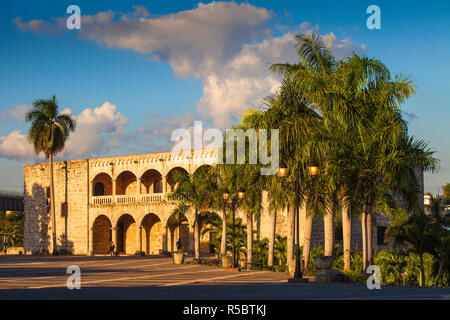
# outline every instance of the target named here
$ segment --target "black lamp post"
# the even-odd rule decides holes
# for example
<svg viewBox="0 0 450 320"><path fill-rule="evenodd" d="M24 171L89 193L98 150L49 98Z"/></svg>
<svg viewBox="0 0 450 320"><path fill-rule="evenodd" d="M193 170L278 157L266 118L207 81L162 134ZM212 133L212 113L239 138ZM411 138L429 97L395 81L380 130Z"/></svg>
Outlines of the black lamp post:
<svg viewBox="0 0 450 320"><path fill-rule="evenodd" d="M299 220L300 216L299 212L300 196L300 184L299 177L296 177L294 181L293 180L295 195L295 210L294 215L296 230L296 235L295 233L296 240L295 263L295 268L294 279L306 281L308 279L303 279L300 262L301 260L300 255L299 232ZM317 162L313 161L309 164L308 169L309 173L313 178L317 175L319 170ZM279 165L278 174L280 178L284 180L286 176L287 172L287 167L285 163L281 160Z"/></svg>
<svg viewBox="0 0 450 320"><path fill-rule="evenodd" d="M231 201L229 201L231 196L229 191L227 190L224 191L223 196L224 200L225 200L227 205L231 207L232 213L232 221L233 225L232 238L232 268L235 268L236 264L235 259L236 254L235 251L235 214L236 206L238 202L244 199L245 195L245 191L241 188L237 193L237 197L236 199L236 195L232 196Z"/></svg>

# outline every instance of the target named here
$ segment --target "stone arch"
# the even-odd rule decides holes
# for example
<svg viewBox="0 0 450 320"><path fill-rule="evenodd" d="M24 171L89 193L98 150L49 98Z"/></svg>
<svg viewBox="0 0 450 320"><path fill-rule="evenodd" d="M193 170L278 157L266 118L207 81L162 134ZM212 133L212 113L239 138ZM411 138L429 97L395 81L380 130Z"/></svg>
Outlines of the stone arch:
<svg viewBox="0 0 450 320"><path fill-rule="evenodd" d="M174 191L176 186L176 182L174 178L174 173L177 172L183 172L187 174L189 174L189 172L185 169L181 167L175 167L171 169L167 174L166 183L167 181L167 192L172 192Z"/></svg>
<svg viewBox="0 0 450 320"><path fill-rule="evenodd" d="M94 254L105 254L109 253L110 249L111 237L111 223L107 216L103 215L98 215L94 221L92 226L93 230L93 249Z"/></svg>
<svg viewBox="0 0 450 320"><path fill-rule="evenodd" d="M96 175L92 182L93 190L93 196L99 196L112 195L112 179L110 175L106 173L103 172Z"/></svg>
<svg viewBox="0 0 450 320"><path fill-rule="evenodd" d="M198 173L203 171L204 170L206 171L212 168L212 166L208 164L204 164L199 166L195 169L194 174L194 175Z"/></svg>
<svg viewBox="0 0 450 320"><path fill-rule="evenodd" d="M167 223L167 248L169 252L177 252L176 242L180 239L182 244L182 248L183 252L188 252L190 247L190 241L189 222L186 216L180 213L174 213L169 216Z"/></svg>
<svg viewBox="0 0 450 320"><path fill-rule="evenodd" d="M216 253L220 252L220 247L214 251L212 246L211 246L210 242L217 234L218 230L222 228L222 218L217 213L213 212L204 212L198 215L200 226L200 251L206 253Z"/></svg>
<svg viewBox="0 0 450 320"><path fill-rule="evenodd" d="M121 195L136 194L137 192L137 178L135 174L132 172L127 170L122 172L117 176L116 181L116 193L117 195Z"/></svg>
<svg viewBox="0 0 450 320"><path fill-rule="evenodd" d="M116 250L120 253L129 254L134 254L138 251L137 234L137 230L136 223L133 217L129 214L123 214L117 221L116 225L116 229L117 239L115 239Z"/></svg>
<svg viewBox="0 0 450 320"><path fill-rule="evenodd" d="M163 185L162 176L161 174L158 170L154 169L149 169L144 172L141 176L141 194L156 193L162 193L163 191Z"/></svg>
<svg viewBox="0 0 450 320"><path fill-rule="evenodd" d="M142 251L146 254L161 254L163 250L163 227L162 223L160 219L155 213L150 213L145 215L141 223L141 227Z"/></svg>

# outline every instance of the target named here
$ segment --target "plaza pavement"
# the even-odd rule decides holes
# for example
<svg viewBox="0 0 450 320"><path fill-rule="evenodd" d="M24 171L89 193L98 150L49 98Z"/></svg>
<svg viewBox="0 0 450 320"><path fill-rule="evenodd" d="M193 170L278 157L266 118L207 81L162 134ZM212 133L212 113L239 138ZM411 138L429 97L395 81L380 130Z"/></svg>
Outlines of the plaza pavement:
<svg viewBox="0 0 450 320"><path fill-rule="evenodd" d="M184 265L173 265L172 258L162 257L150 257L124 256L120 257L98 256L93 257L81 256L58 256L54 257L32 256L0 256L0 299L149 299L164 300L168 299L185 300L279 300L314 299L438 299L450 300L450 288L428 288L383 286L381 290L368 290L365 285L355 284L345 284L287 283L287 274L259 271L228 272L216 267L193 264L191 258L187 258ZM81 289L68 290L66 284L69 276L66 272L69 265L78 265L81 270Z"/></svg>

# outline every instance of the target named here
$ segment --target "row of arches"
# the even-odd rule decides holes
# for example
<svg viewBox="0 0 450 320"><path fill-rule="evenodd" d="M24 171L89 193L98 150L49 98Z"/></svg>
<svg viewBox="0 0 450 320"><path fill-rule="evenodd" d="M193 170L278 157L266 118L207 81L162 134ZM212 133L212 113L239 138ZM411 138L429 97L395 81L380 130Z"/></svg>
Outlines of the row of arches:
<svg viewBox="0 0 450 320"><path fill-rule="evenodd" d="M91 228L92 246L90 250L95 254L106 254L110 252L110 246L112 241L115 246L115 251L124 254L134 254L138 252L142 252L148 255L156 255L165 252L176 252L176 243L179 239L182 244L182 251L188 252L193 250L193 240L191 236L192 232L188 221L184 215L180 214L173 214L168 220L165 226L155 213L150 213L145 215L139 226L131 214L123 214L114 225L106 215L100 215L96 217ZM209 246L209 242L212 232L201 237L202 247L204 252L210 252ZM210 226L203 225L205 228Z"/></svg>
<svg viewBox="0 0 450 320"><path fill-rule="evenodd" d="M188 173L184 168L176 167L171 169L165 177L158 171L154 169L150 169L146 171L138 178L133 172L127 170L120 173L115 180L107 173L102 172L95 176L92 182L93 196L106 196L114 194L114 186L116 195L143 194L171 192L175 189L176 183L174 178L177 172L188 174ZM202 168L210 166L205 165L198 168L196 172Z"/></svg>

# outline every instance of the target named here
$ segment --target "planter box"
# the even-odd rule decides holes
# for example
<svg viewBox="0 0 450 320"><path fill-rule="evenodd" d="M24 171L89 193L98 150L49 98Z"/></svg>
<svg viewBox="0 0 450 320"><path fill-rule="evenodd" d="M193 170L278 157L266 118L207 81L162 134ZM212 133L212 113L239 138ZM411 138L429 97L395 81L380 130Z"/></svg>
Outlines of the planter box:
<svg viewBox="0 0 450 320"><path fill-rule="evenodd" d="M173 260L175 264L183 264L184 260L184 253L174 253L173 256Z"/></svg>
<svg viewBox="0 0 450 320"><path fill-rule="evenodd" d="M232 257L230 256L224 255L226 256L222 256L222 267L226 269L231 268L232 262Z"/></svg>

